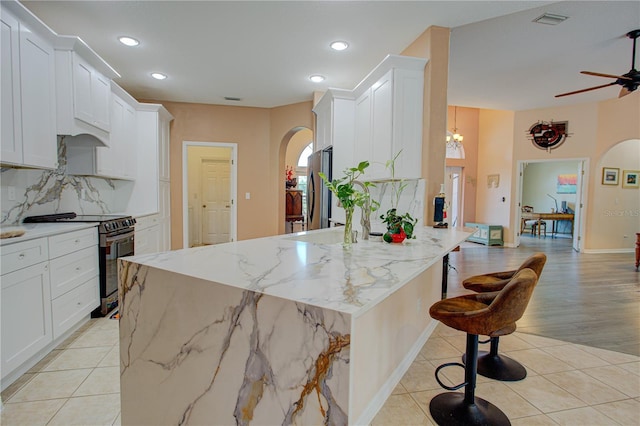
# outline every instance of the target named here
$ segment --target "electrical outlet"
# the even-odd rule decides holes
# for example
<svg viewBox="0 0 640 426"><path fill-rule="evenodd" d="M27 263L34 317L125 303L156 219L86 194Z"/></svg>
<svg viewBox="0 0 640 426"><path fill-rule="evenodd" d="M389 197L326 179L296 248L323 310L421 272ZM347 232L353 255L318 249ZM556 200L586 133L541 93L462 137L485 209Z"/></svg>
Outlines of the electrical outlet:
<svg viewBox="0 0 640 426"><path fill-rule="evenodd" d="M80 197L83 201L86 197L86 190L85 188L81 188L81 192Z"/></svg>
<svg viewBox="0 0 640 426"><path fill-rule="evenodd" d="M15 186L8 186L7 190L8 194L8 200L11 201L15 201L16 199L16 190Z"/></svg>
<svg viewBox="0 0 640 426"><path fill-rule="evenodd" d="M251 196L250 192L246 192L245 195L245 199L248 200L252 197Z"/></svg>

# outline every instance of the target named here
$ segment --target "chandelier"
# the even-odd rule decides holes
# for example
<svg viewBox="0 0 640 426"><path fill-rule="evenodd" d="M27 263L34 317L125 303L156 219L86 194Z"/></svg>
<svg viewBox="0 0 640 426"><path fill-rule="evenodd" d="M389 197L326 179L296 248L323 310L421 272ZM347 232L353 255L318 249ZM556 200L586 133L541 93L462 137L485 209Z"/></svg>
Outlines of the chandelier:
<svg viewBox="0 0 640 426"><path fill-rule="evenodd" d="M457 124L457 105L454 109L454 127L453 132L447 131L446 140L447 148L458 149L462 146L463 136L458 133Z"/></svg>

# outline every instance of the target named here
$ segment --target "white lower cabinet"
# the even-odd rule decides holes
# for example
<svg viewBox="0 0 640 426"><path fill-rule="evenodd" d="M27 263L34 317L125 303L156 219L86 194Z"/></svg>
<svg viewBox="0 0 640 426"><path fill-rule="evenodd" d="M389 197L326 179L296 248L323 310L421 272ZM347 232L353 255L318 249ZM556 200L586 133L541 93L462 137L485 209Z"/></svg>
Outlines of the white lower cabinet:
<svg viewBox="0 0 640 426"><path fill-rule="evenodd" d="M2 276L1 301L2 360L1 364L3 377L20 366L44 348L53 340L51 310L49 271L49 261L36 264Z"/></svg>
<svg viewBox="0 0 640 426"><path fill-rule="evenodd" d="M100 304L99 295L99 278L96 276L86 282L59 297L52 300L53 337L57 338L85 317Z"/></svg>
<svg viewBox="0 0 640 426"><path fill-rule="evenodd" d="M97 229L95 227L49 237L49 245L51 277L51 300L53 320L53 337L57 338L100 305L99 290L98 239Z"/></svg>
<svg viewBox="0 0 640 426"><path fill-rule="evenodd" d="M98 238L97 227L84 229L12 244L0 246L0 257L2 262L1 291L1 327L2 343L0 364L4 387L46 355L47 349L51 350L67 332L100 305L99 289Z"/></svg>
<svg viewBox="0 0 640 426"><path fill-rule="evenodd" d="M153 215L145 216L136 218L135 235L134 245L135 249L134 251L136 255L155 253L160 252L161 232L160 218L155 214Z"/></svg>

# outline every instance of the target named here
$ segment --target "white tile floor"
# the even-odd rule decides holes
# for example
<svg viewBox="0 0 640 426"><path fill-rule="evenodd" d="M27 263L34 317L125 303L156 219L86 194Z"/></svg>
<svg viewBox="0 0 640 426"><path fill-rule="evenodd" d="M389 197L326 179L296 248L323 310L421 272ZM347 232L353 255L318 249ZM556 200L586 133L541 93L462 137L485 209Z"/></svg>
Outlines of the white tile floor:
<svg viewBox="0 0 640 426"><path fill-rule="evenodd" d="M504 411L514 425L640 425L640 357L633 356L517 332L501 338L500 351L523 363L528 371L528 378L519 382L499 382L478 376L477 395L490 401ZM3 407L0 424L7 426L64 425L120 425L118 334L118 321L106 319L92 319L43 360L2 393ZM466 342L464 333L439 325L393 393L373 421L372 425L432 425L428 405L432 397L444 391L434 379L435 368L444 362L459 361ZM453 385L463 380L463 368L450 367L441 372Z"/></svg>

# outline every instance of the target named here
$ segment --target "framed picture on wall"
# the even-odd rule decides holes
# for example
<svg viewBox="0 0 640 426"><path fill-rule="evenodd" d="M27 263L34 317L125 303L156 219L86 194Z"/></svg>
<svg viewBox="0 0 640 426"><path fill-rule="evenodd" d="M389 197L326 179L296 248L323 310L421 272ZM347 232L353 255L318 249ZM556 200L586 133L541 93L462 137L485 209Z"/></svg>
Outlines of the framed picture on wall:
<svg viewBox="0 0 640 426"><path fill-rule="evenodd" d="M640 186L639 177L640 171L636 170L623 170L622 183L622 188L639 188Z"/></svg>
<svg viewBox="0 0 640 426"><path fill-rule="evenodd" d="M605 185L618 185L619 177L619 173L620 169L618 168L603 167L602 178L602 184Z"/></svg>

